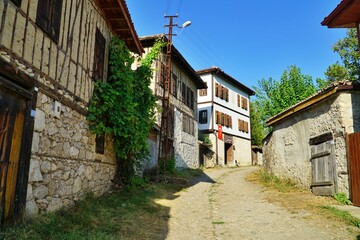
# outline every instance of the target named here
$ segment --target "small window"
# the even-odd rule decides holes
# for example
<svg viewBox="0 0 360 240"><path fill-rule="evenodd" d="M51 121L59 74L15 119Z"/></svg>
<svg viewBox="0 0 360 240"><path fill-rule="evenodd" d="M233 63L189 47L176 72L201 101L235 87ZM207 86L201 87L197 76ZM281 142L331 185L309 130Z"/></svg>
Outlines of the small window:
<svg viewBox="0 0 360 240"><path fill-rule="evenodd" d="M21 0L10 0L18 7L22 6L21 5Z"/></svg>
<svg viewBox="0 0 360 240"><path fill-rule="evenodd" d="M99 29L97 28L96 32L95 41L94 61L93 70L93 74L94 80L99 80L103 81L104 75L104 70L105 50L105 44L106 42L104 37L101 33Z"/></svg>
<svg viewBox="0 0 360 240"><path fill-rule="evenodd" d="M172 75L172 79L171 90L171 94L175 97L177 97L177 88L178 78L173 72Z"/></svg>
<svg viewBox="0 0 360 240"><path fill-rule="evenodd" d="M200 89L199 91L199 95L202 96L207 96L207 88L203 89ZM205 83L207 87L207 82L205 82Z"/></svg>
<svg viewBox="0 0 360 240"><path fill-rule="evenodd" d="M61 12L62 8L62 0L39 0L38 2L37 15L36 22L50 37L52 39L56 42L58 42L60 29ZM15 1L19 3L19 0Z"/></svg>
<svg viewBox="0 0 360 240"><path fill-rule="evenodd" d="M95 144L95 149L96 153L103 154L104 154L105 144L105 136L104 134L102 135L96 135Z"/></svg>
<svg viewBox="0 0 360 240"><path fill-rule="evenodd" d="M244 110L248 110L248 102L247 98L243 97L241 97L242 99L242 107Z"/></svg>
<svg viewBox="0 0 360 240"><path fill-rule="evenodd" d="M183 81L182 84L182 90L181 88L182 92L181 90L182 94L182 100L185 104L186 102L186 89L187 91L186 85Z"/></svg>
<svg viewBox="0 0 360 240"><path fill-rule="evenodd" d="M199 123L202 124L206 124L208 120L207 119L208 114L207 110L202 110L200 111L199 112Z"/></svg>
<svg viewBox="0 0 360 240"><path fill-rule="evenodd" d="M166 79L166 69L165 65L161 62L160 63L160 67L161 65L160 70L160 86L164 86Z"/></svg>

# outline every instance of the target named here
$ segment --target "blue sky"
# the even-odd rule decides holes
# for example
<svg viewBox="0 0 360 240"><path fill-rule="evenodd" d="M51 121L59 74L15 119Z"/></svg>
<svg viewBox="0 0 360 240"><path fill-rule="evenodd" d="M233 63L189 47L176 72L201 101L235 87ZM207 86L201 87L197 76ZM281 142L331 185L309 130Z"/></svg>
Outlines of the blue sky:
<svg viewBox="0 0 360 240"><path fill-rule="evenodd" d="M336 41L345 36L346 29L329 29L319 24L341 1L339 0L247 0L148 0L127 0L128 7L137 32L139 36L158 34L167 32L163 25L169 21L164 18L164 14L171 15L180 14L176 22L180 25L187 20L191 21L192 25L182 31L179 35L174 37L173 41L175 46L195 70L199 70L213 66L217 66L244 84L250 87L257 85L258 80L271 77L278 80L285 69L292 64L301 68L303 74L311 75L314 80L318 77L322 78L327 67L339 60L338 54L332 52L331 47ZM179 33L181 29L175 30Z"/></svg>

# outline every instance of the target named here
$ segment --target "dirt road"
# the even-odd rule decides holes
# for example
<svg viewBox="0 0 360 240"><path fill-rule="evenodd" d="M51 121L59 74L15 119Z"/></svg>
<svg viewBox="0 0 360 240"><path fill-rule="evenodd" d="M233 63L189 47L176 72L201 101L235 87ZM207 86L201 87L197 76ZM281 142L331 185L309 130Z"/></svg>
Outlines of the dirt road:
<svg viewBox="0 0 360 240"><path fill-rule="evenodd" d="M242 168L226 168L205 170L207 176L203 176L195 185L179 193L176 199L163 203L170 207L169 231L167 239L181 240L196 239L265 239L269 240L288 239L357 239L344 228L334 228L334 225L325 221L323 222L306 219L307 214L305 211L300 213L292 213L284 209L277 205L269 203L265 200L265 194L260 186L245 180L245 176L258 169L255 167L246 167Z"/></svg>

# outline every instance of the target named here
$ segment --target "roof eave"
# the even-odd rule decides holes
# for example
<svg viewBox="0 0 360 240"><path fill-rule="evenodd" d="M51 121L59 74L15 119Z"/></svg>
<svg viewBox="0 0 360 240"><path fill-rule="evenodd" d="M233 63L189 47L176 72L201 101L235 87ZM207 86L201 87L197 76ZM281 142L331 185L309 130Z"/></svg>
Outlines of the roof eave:
<svg viewBox="0 0 360 240"><path fill-rule="evenodd" d="M223 71L223 70L218 67L210 67L210 68L199 70L197 72L199 75L209 73L213 73L221 75L225 78L231 82L244 90L251 96L255 95L255 91L254 91L250 88L241 83L228 74Z"/></svg>

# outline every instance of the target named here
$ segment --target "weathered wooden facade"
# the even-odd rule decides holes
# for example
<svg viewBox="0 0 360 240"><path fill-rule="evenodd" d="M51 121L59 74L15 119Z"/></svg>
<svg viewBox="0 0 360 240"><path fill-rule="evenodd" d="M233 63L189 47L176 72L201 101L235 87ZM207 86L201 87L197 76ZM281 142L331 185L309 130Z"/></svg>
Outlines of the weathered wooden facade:
<svg viewBox="0 0 360 240"><path fill-rule="evenodd" d="M169 101L170 101L168 119L168 132L169 140L167 148L168 153L165 153L165 148L163 144L160 144L161 114L158 114L158 119L150 139L151 151L151 160L148 164L147 169L156 166L160 150L164 152L161 156L170 155L174 156L175 161L177 168L195 168L199 167L198 156L199 149L198 142L197 101L197 89L207 88L205 84L176 48L172 45L171 64L171 75ZM166 74L166 50L165 48L153 65L155 70L152 81L150 86L158 99L158 104L162 109L162 100L164 96L164 90ZM151 48L157 38L166 38L162 35L155 35L153 36L141 37L140 40L145 50L145 55Z"/></svg>
<svg viewBox="0 0 360 240"><path fill-rule="evenodd" d="M344 81L335 83L320 91L316 94L280 113L267 121L267 125L272 127L272 132L264 139L263 154L263 159L265 167L278 176L290 178L305 188L310 189L316 194L323 195L333 195L340 192L347 193L353 200L355 196L360 196L359 171L350 171L353 166L357 167L356 156L351 157L354 152L358 151L358 138L360 130L360 87L357 81Z"/></svg>
<svg viewBox="0 0 360 240"><path fill-rule="evenodd" d="M75 0L0 0L0 218L2 223L15 221L24 214L24 208L30 213L53 211L63 206L71 205L90 191L100 194L109 189L115 170L115 162L110 139L90 134L86 120L87 106L92 94L95 79L105 80L107 75L107 63L109 43L112 36L117 35L122 38L133 52L141 54L143 50L137 36L124 0L89 1Z"/></svg>

